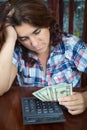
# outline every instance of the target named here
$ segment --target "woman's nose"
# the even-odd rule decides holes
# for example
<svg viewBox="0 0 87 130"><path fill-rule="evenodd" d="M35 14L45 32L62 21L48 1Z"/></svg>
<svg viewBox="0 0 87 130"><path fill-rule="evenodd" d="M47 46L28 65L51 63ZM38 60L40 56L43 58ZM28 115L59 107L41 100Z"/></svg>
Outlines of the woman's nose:
<svg viewBox="0 0 87 130"><path fill-rule="evenodd" d="M32 46L35 47L39 46L38 45L38 42L36 38L35 37L31 37L33 38L30 38Z"/></svg>

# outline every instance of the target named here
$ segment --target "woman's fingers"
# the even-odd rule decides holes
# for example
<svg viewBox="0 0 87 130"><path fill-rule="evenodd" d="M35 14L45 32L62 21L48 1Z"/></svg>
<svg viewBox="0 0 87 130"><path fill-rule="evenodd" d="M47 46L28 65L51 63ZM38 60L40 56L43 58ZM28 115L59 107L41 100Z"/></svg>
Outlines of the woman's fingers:
<svg viewBox="0 0 87 130"><path fill-rule="evenodd" d="M86 108L84 97L82 93L73 93L73 95L65 97L59 99L59 104L64 105L68 110L71 114L78 114L84 111Z"/></svg>

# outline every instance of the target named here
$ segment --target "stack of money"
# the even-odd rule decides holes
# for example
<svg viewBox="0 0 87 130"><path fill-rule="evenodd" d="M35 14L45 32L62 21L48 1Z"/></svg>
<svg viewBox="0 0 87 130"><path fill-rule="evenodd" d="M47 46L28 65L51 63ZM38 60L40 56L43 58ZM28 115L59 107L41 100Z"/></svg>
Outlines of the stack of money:
<svg viewBox="0 0 87 130"><path fill-rule="evenodd" d="M59 84L51 86L47 86L39 90L32 93L34 96L42 101L58 101L58 98L67 96L72 95L72 85L70 84L64 83L60 83L62 84Z"/></svg>

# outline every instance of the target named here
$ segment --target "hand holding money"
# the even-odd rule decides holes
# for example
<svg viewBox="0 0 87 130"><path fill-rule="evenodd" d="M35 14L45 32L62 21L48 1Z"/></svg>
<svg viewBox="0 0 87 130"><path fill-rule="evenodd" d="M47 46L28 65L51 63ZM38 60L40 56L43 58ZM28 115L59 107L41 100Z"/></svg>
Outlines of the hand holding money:
<svg viewBox="0 0 87 130"><path fill-rule="evenodd" d="M70 84L65 83L61 83L56 85L50 86L46 86L43 88L37 91L33 92L33 94L34 96L42 101L59 101L57 100L61 97L63 97L67 96L72 95L72 85Z"/></svg>

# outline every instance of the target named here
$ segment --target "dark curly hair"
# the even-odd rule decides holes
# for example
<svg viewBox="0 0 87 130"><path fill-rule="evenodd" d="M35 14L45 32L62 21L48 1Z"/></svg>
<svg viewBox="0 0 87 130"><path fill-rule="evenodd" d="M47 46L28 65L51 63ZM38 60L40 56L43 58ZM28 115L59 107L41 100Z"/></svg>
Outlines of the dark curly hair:
<svg viewBox="0 0 87 130"><path fill-rule="evenodd" d="M6 39L6 34L7 36L6 32L5 25L6 18L9 11L8 9L9 3L7 2L1 2L0 5L0 51Z"/></svg>

